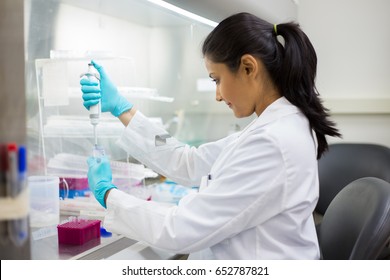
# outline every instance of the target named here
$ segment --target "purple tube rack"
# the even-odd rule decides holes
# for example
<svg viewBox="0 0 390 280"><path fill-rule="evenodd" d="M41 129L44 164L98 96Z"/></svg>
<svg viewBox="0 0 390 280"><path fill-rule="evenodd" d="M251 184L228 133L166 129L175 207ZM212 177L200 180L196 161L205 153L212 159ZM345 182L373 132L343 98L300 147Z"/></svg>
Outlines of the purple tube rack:
<svg viewBox="0 0 390 280"><path fill-rule="evenodd" d="M77 219L57 226L58 234L58 239L59 243L64 244L81 245L91 240L96 238L100 238L100 228L101 220L95 220Z"/></svg>

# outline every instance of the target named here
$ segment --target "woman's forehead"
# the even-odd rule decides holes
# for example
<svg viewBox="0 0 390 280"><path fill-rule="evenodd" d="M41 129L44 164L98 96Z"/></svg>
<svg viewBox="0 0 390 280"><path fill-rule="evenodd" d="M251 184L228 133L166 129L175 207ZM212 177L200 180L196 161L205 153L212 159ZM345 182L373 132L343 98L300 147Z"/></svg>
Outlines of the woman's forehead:
<svg viewBox="0 0 390 280"><path fill-rule="evenodd" d="M223 63L217 63L213 61L207 57L204 58L205 65L209 72L218 71L222 71L226 68L227 68L225 64Z"/></svg>

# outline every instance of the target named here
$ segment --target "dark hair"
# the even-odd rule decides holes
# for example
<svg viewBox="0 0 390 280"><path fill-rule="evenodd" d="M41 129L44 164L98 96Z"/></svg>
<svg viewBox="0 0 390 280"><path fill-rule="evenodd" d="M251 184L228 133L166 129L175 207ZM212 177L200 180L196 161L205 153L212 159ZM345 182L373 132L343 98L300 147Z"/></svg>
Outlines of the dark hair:
<svg viewBox="0 0 390 280"><path fill-rule="evenodd" d="M334 123L329 118L328 110L323 106L315 85L317 58L314 48L306 35L300 28L298 24L292 22L280 24L275 26L249 13L240 13L231 16L222 21L205 39L202 50L204 56L216 63L225 63L232 72L236 72L240 65L241 57L245 54L250 54L260 59L263 63L268 72L270 77L278 89L280 94L301 110L308 119L311 127L316 133L318 145L317 159L319 159L328 146L326 135L341 137ZM284 46L276 37L281 36L284 40Z"/></svg>

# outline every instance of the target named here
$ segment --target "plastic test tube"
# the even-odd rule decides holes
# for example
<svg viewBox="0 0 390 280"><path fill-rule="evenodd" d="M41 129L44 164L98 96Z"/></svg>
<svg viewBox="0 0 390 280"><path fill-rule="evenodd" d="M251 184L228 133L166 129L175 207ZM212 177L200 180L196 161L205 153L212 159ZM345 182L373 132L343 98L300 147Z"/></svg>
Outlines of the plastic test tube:
<svg viewBox="0 0 390 280"><path fill-rule="evenodd" d="M96 158L97 162L100 162L101 158L101 157L105 155L105 152L103 147L98 145L95 145L93 149L93 157Z"/></svg>
<svg viewBox="0 0 390 280"><path fill-rule="evenodd" d="M20 246L24 244L28 237L28 219L27 217L21 218L11 222L9 225L10 235L11 235L11 239L16 246ZM27 186L27 152L25 146L19 146L18 151L18 178L16 187L17 191L16 195L19 195Z"/></svg>

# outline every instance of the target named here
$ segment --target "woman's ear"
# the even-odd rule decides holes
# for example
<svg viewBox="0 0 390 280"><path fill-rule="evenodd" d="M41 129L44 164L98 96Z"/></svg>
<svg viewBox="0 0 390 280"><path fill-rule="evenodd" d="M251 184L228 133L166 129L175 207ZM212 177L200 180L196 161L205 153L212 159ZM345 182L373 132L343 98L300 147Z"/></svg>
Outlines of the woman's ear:
<svg viewBox="0 0 390 280"><path fill-rule="evenodd" d="M242 69L246 75L251 76L249 75L256 76L258 69L258 62L254 56L247 54L246 54L241 57L241 64Z"/></svg>

